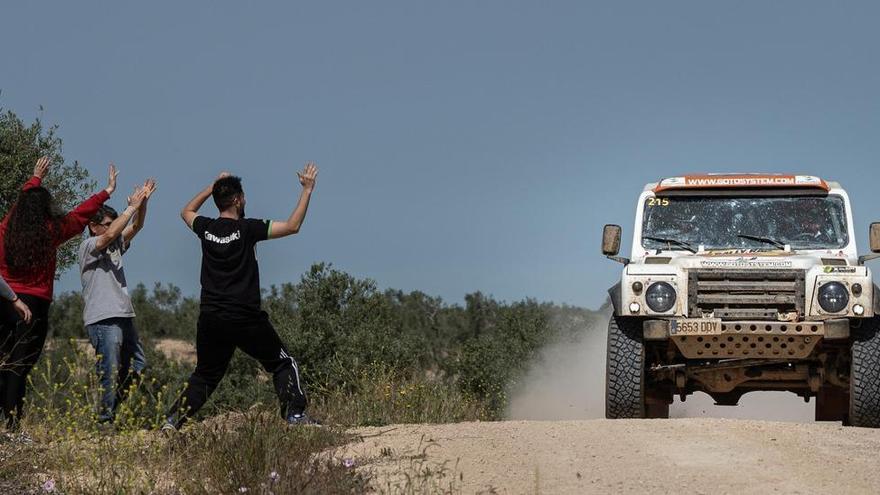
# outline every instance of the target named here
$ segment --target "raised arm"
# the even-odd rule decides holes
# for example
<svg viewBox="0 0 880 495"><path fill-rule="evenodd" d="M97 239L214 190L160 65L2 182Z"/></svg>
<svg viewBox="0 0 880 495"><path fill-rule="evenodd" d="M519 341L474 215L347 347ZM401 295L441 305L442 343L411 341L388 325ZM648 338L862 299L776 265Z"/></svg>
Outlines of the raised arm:
<svg viewBox="0 0 880 495"><path fill-rule="evenodd" d="M198 210L203 204L213 193L214 182L231 174L227 172L222 172L211 184L201 191L187 203L181 211L181 218L191 230L193 222L198 215Z"/></svg>
<svg viewBox="0 0 880 495"><path fill-rule="evenodd" d="M50 162L48 156L44 156L39 158L35 165L32 177L23 185L22 189L26 191L35 187L39 187L47 174L50 166Z"/></svg>
<svg viewBox="0 0 880 495"><path fill-rule="evenodd" d="M297 173L302 189L299 199L295 208L289 217L286 221L272 221L269 236L270 239L279 238L298 233L304 220L309 206L310 198L315 186L318 169L313 162L308 162L305 166L302 172Z"/></svg>
<svg viewBox="0 0 880 495"><path fill-rule="evenodd" d="M127 244L138 234L143 227L145 219L149 199L156 188L156 184L155 180L151 178L146 181L142 188L144 195L143 201L138 209L133 221L125 227L122 233L124 242ZM129 198L129 205L130 203L132 198Z"/></svg>
<svg viewBox="0 0 880 495"><path fill-rule="evenodd" d="M61 220L61 242L65 242L70 239L81 233L85 226L98 210L110 197L116 188L118 172L115 166L111 162L109 169L108 185L105 189L93 195L70 212Z"/></svg>
<svg viewBox="0 0 880 495"><path fill-rule="evenodd" d="M128 207L122 212L118 216L107 228L105 232L98 236L96 242L95 249L99 251L103 250L113 242L116 238L120 236L128 223L141 206L144 200L146 194L143 188L137 188L133 194L128 199Z"/></svg>

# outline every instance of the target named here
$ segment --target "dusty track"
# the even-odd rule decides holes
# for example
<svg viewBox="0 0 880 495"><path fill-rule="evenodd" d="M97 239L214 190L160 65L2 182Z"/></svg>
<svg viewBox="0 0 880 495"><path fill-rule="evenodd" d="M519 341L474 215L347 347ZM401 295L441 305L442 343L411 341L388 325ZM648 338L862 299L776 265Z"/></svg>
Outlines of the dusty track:
<svg viewBox="0 0 880 495"><path fill-rule="evenodd" d="M492 488L499 493L762 493L880 493L880 430L856 429L828 423L803 424L719 419L675 419L663 420L510 421L437 425L405 425L355 430L365 437L361 443L352 444L344 455L354 457L359 469L377 473L377 487L388 487L400 482L387 474L405 466L446 466L464 493L489 492Z"/></svg>

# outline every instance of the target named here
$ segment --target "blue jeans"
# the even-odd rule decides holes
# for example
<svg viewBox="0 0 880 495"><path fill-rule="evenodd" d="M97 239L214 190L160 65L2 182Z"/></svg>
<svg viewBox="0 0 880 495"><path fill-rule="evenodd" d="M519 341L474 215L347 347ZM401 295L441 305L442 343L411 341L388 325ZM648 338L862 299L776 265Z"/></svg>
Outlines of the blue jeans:
<svg viewBox="0 0 880 495"><path fill-rule="evenodd" d="M104 421L112 420L117 406L123 400L128 389L146 366L145 354L134 324L134 318L110 318L86 326L91 343L98 357L96 368L102 389L102 396L99 420Z"/></svg>

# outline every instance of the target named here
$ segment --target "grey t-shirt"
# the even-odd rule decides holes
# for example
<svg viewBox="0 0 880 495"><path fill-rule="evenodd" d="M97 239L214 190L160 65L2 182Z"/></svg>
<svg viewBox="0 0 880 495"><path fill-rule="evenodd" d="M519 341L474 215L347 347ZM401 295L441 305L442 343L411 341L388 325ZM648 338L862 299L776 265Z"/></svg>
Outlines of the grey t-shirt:
<svg viewBox="0 0 880 495"><path fill-rule="evenodd" d="M135 316L128 290L123 268L122 257L126 249L121 235L102 251L96 249L98 238L93 236L82 241L79 250L79 254L84 303L83 319L86 326L108 318L129 317Z"/></svg>

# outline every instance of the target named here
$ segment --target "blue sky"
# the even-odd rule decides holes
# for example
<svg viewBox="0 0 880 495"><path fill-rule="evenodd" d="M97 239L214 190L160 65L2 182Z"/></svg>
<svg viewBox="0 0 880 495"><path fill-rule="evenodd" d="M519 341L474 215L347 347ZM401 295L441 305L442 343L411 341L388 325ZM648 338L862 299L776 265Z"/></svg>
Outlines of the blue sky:
<svg viewBox="0 0 880 495"><path fill-rule="evenodd" d="M621 267L598 256L602 224L620 223L629 239L636 197L643 184L664 176L696 171L772 171L809 173L840 180L851 193L863 251L869 222L880 219L876 196L880 150L880 37L878 4L869 2L630 2L403 1L397 2L142 2L137 4L77 2L14 2L3 7L0 35L0 105L29 120L37 116L60 125L66 158L79 160L103 183L109 160L120 166L123 188L152 175L159 181L146 228L125 262L130 282L173 282L192 295L198 292L199 245L176 216L181 206L224 168L244 176L250 216L285 219L299 194L294 171L312 159L322 168L309 216L300 235L259 247L263 285L296 281L312 262L327 261L355 275L375 279L380 286L425 291L455 303L476 289L509 301L527 297L597 308ZM67 272L56 290L79 290L78 273ZM122 205L121 193L110 204Z"/></svg>

